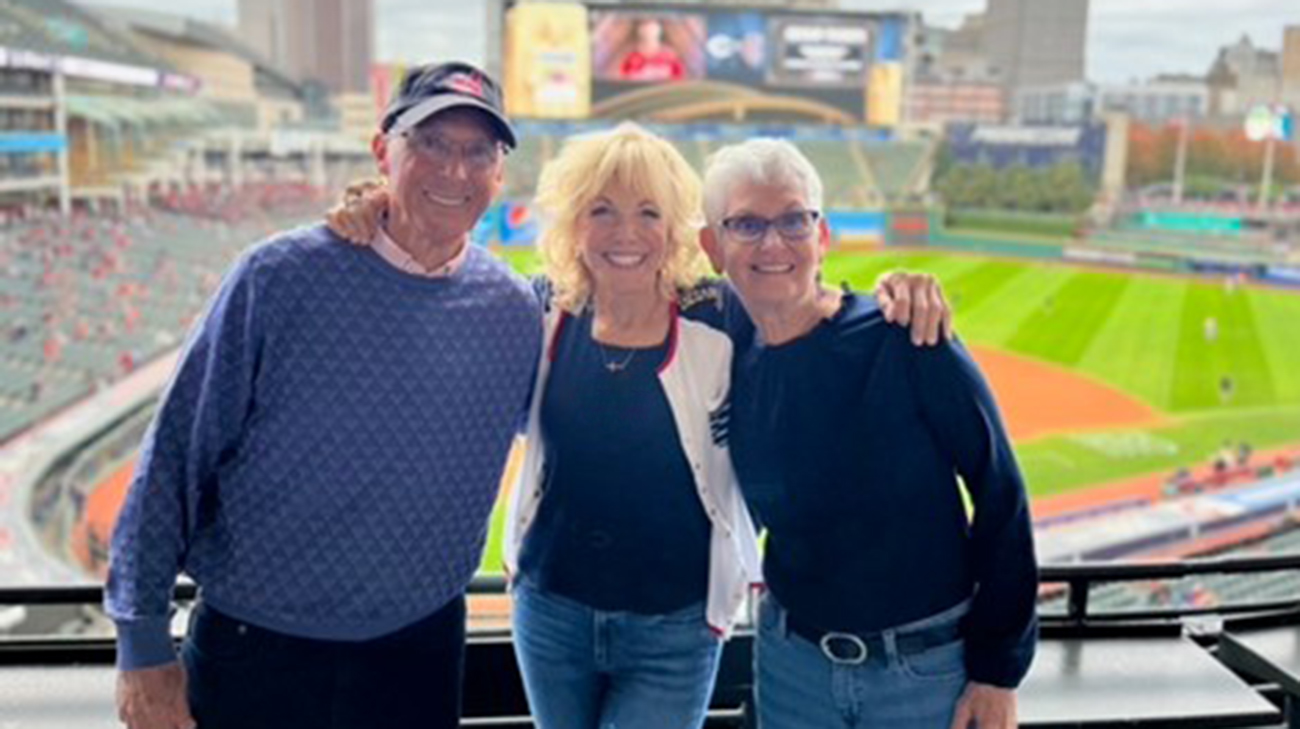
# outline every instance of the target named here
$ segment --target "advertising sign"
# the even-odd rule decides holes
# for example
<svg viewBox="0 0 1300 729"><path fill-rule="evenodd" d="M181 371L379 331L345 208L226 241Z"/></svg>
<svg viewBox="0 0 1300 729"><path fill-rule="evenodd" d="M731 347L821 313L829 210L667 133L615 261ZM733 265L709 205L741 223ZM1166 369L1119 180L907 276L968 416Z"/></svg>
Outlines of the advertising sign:
<svg viewBox="0 0 1300 729"><path fill-rule="evenodd" d="M767 58L766 20L758 13L729 13L711 15L708 19L708 37L706 43L707 73L709 78L730 81L747 85L757 85L762 83L766 72Z"/></svg>
<svg viewBox="0 0 1300 729"><path fill-rule="evenodd" d="M772 61L769 67L769 83L784 85L842 86L863 87L866 82L866 73L872 57L870 45L873 36L870 22L839 18L834 19L794 16L779 17L770 18L772 46Z"/></svg>
<svg viewBox="0 0 1300 729"><path fill-rule="evenodd" d="M591 45L586 7L578 4L525 3L512 8L507 18L507 34L504 87L508 114L524 117L559 119L585 118L590 115L591 95Z"/></svg>

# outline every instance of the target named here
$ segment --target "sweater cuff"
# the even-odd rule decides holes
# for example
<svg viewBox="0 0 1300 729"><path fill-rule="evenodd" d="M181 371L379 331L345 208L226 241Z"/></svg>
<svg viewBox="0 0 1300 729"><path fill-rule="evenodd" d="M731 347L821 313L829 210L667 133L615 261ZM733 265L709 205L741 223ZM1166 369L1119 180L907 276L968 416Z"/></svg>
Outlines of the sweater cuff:
<svg viewBox="0 0 1300 729"><path fill-rule="evenodd" d="M117 622L117 668L124 671L145 669L164 665L175 662L177 658L170 630L170 617L159 617Z"/></svg>
<svg viewBox="0 0 1300 729"><path fill-rule="evenodd" d="M1028 672L1033 655L1033 642L1028 646L1018 646L1010 650L1004 649L1000 650L974 645L968 640L966 658L967 678L971 681L1007 689L1017 689Z"/></svg>

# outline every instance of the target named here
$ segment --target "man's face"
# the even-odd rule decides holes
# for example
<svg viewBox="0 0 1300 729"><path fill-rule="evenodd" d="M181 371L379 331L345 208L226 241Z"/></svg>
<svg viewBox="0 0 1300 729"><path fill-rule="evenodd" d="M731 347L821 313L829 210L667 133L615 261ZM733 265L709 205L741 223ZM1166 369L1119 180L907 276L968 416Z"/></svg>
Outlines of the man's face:
<svg viewBox="0 0 1300 729"><path fill-rule="evenodd" d="M504 185L504 156L493 125L483 113L470 109L452 109L440 113L404 132L376 136L372 146L381 172L388 177L391 198L390 217L409 234L440 241L458 239L471 231Z"/></svg>
<svg viewBox="0 0 1300 729"><path fill-rule="evenodd" d="M800 303L816 295L821 264L830 241L829 230L824 221L808 215L812 211L802 192L790 187L750 183L738 185L730 194L722 226L710 229L702 238L702 242L716 268L724 270L748 307L778 308ZM749 238L743 234L765 225L767 229L758 240Z"/></svg>
<svg viewBox="0 0 1300 729"><path fill-rule="evenodd" d="M646 51L654 51L660 48L663 31L662 27L657 21L651 20L647 20L642 22L637 28L638 45L641 50Z"/></svg>

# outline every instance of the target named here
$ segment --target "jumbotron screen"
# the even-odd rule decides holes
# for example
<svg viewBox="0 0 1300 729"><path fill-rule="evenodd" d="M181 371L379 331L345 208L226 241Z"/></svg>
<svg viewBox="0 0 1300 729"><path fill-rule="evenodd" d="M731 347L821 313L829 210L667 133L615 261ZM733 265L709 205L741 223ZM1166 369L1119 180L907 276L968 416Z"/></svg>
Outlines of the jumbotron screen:
<svg viewBox="0 0 1300 729"><path fill-rule="evenodd" d="M542 119L581 119L614 116L646 116L665 121L742 120L783 113L834 122L889 127L899 122L912 16L899 13L860 14L732 8L712 9L647 4L611 6L530 2L506 6L505 81L508 108L515 117Z"/></svg>

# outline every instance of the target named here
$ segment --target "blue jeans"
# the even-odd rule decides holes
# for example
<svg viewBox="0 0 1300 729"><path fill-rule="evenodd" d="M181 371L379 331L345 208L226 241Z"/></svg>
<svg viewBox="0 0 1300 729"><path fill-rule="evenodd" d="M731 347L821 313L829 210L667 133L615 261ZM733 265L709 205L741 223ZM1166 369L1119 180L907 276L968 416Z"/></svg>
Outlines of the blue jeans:
<svg viewBox="0 0 1300 729"><path fill-rule="evenodd" d="M964 661L964 642L960 640L906 655L897 651L896 636L907 631L956 623L969 608L965 602L940 614L883 632L885 655L875 656L858 665L837 664L828 659L818 646L786 628L786 612L768 592L761 601L754 671L760 729L833 729L867 727L874 729L948 729L967 679Z"/></svg>
<svg viewBox="0 0 1300 729"><path fill-rule="evenodd" d="M720 658L721 641L707 625L703 603L662 616L599 611L578 602L539 590L522 578L515 584L513 613L515 648L536 729L695 729L703 725Z"/></svg>

